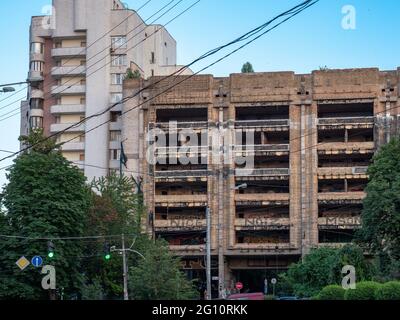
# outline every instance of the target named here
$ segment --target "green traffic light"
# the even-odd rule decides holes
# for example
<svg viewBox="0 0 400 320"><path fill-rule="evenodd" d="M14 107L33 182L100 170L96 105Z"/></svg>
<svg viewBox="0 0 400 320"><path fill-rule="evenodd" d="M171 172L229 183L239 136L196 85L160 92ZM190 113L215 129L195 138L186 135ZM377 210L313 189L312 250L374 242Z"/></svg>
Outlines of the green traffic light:
<svg viewBox="0 0 400 320"><path fill-rule="evenodd" d="M54 252L49 252L48 255L49 258L53 258L54 256Z"/></svg>
<svg viewBox="0 0 400 320"><path fill-rule="evenodd" d="M110 260L111 259L111 255L110 254L106 254L108 255L105 255L105 260Z"/></svg>

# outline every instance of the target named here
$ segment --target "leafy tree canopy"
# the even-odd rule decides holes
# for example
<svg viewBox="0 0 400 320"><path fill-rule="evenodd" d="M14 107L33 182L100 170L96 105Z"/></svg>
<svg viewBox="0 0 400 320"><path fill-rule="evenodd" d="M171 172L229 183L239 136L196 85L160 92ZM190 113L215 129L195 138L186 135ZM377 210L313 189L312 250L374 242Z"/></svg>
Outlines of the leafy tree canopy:
<svg viewBox="0 0 400 320"><path fill-rule="evenodd" d="M45 139L39 130L23 140L33 147L30 151L22 154L14 162L7 175L9 182L5 187L3 192L2 203L5 212L1 216L0 233L14 236L34 238L54 238L55 256L51 261L47 258L43 261L56 267L58 287L64 287L66 294L75 292L81 283L80 270L80 262L82 255L82 244L78 241L72 245L67 241L55 240L61 237L81 236L84 232L85 221L90 205L90 192L85 182L85 178L82 172L68 161L57 151L54 141L48 140L41 142ZM7 238L0 241L0 264L1 268L0 277L0 299L8 298L19 299L39 299L46 298L47 294L41 287L41 280L40 269L36 269L31 266L21 272L15 263L22 255L30 260L34 255L47 256L47 240L37 240L13 238Z"/></svg>
<svg viewBox="0 0 400 320"><path fill-rule="evenodd" d="M250 62L246 62L243 66L241 72L244 73L254 73L254 70L252 64Z"/></svg>
<svg viewBox="0 0 400 320"><path fill-rule="evenodd" d="M370 179L365 191L367 194L363 204L362 221L362 227L357 234L358 242L372 253L380 256L380 269L384 272L391 272L400 275L400 270L399 266L400 260L400 142L399 138L395 138L388 144L382 147L373 159L373 162L369 168L368 172Z"/></svg>

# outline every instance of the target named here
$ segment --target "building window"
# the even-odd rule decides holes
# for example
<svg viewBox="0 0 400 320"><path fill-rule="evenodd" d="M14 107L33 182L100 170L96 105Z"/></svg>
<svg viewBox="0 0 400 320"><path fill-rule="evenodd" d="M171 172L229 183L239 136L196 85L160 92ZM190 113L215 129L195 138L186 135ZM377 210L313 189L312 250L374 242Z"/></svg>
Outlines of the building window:
<svg viewBox="0 0 400 320"><path fill-rule="evenodd" d="M30 66L30 70L32 71L36 71L43 72L44 62L40 61L32 61Z"/></svg>
<svg viewBox="0 0 400 320"><path fill-rule="evenodd" d="M55 116L55 122L56 124L60 124L61 122L61 117L59 116Z"/></svg>
<svg viewBox="0 0 400 320"><path fill-rule="evenodd" d="M80 63L81 66L86 66L86 60L81 60Z"/></svg>
<svg viewBox="0 0 400 320"><path fill-rule="evenodd" d="M155 52L151 52L151 59L150 63L153 64L155 64Z"/></svg>
<svg viewBox="0 0 400 320"><path fill-rule="evenodd" d="M112 93L111 96L111 102L114 103L118 103L118 102L122 101L123 97L123 94L121 93Z"/></svg>
<svg viewBox="0 0 400 320"><path fill-rule="evenodd" d="M112 66L126 66L127 64L127 56L125 55L113 55L111 56L112 60Z"/></svg>
<svg viewBox="0 0 400 320"><path fill-rule="evenodd" d="M120 158L120 150L115 149L111 149L110 152L110 159L113 160L119 160Z"/></svg>
<svg viewBox="0 0 400 320"><path fill-rule="evenodd" d="M80 135L79 138L79 142L84 143L85 141L85 135Z"/></svg>
<svg viewBox="0 0 400 320"><path fill-rule="evenodd" d="M30 109L43 109L43 99L37 98L32 98L30 101Z"/></svg>
<svg viewBox="0 0 400 320"><path fill-rule="evenodd" d="M85 154L80 154L79 157L80 161L85 161Z"/></svg>
<svg viewBox="0 0 400 320"><path fill-rule="evenodd" d="M115 141L120 142L121 140L121 131L110 131L110 141Z"/></svg>
<svg viewBox="0 0 400 320"><path fill-rule="evenodd" d="M86 104L86 98L85 97L81 97L80 100L80 104L82 105Z"/></svg>
<svg viewBox="0 0 400 320"><path fill-rule="evenodd" d="M87 46L87 42L85 41L81 41L81 47L86 47Z"/></svg>
<svg viewBox="0 0 400 320"><path fill-rule="evenodd" d="M43 128L43 119L42 117L32 116L30 119L30 128L33 129L39 129Z"/></svg>
<svg viewBox="0 0 400 320"><path fill-rule="evenodd" d="M111 41L112 47L113 49L126 48L127 48L127 41L126 36L114 36L116 37L111 37Z"/></svg>
<svg viewBox="0 0 400 320"><path fill-rule="evenodd" d="M43 54L44 52L44 47L43 43L36 42L32 42L34 43L31 43L31 53L36 54Z"/></svg>
<svg viewBox="0 0 400 320"><path fill-rule="evenodd" d="M123 83L124 77L125 79L125 74L121 74L120 73L116 74L112 74L112 84L115 85L122 85Z"/></svg>
<svg viewBox="0 0 400 320"><path fill-rule="evenodd" d="M110 113L110 118L111 122L115 122L119 121L122 114L120 111L114 111Z"/></svg>
<svg viewBox="0 0 400 320"><path fill-rule="evenodd" d="M153 68L151 71L151 76L154 77L155 73Z"/></svg>
<svg viewBox="0 0 400 320"><path fill-rule="evenodd" d="M83 85L81 86L86 85L86 79L81 79L80 82L80 84Z"/></svg>
<svg viewBox="0 0 400 320"><path fill-rule="evenodd" d="M56 41L58 42L55 42L54 46L56 47L54 48L62 48L62 42L60 41Z"/></svg>

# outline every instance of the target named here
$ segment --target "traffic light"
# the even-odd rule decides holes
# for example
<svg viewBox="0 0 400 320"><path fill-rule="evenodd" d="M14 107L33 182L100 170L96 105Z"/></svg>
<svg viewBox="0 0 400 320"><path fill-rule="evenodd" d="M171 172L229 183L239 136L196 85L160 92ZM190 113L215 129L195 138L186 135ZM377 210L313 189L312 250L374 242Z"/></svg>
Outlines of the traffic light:
<svg viewBox="0 0 400 320"><path fill-rule="evenodd" d="M48 241L48 256L50 259L54 257L55 253L55 247L53 242L52 241Z"/></svg>
<svg viewBox="0 0 400 320"><path fill-rule="evenodd" d="M105 243L104 246L104 259L106 260L110 260L111 258L111 252L110 245L107 243Z"/></svg>

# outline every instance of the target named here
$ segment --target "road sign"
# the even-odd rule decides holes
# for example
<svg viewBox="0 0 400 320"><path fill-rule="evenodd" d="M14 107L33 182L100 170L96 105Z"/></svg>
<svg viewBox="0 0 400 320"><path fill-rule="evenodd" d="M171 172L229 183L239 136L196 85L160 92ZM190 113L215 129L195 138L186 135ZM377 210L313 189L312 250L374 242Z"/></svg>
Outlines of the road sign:
<svg viewBox="0 0 400 320"><path fill-rule="evenodd" d="M27 260L24 256L22 257L21 258L17 260L16 264L21 270L22 272L30 263L28 259Z"/></svg>
<svg viewBox="0 0 400 320"><path fill-rule="evenodd" d="M41 256L36 256L32 258L31 263L33 266L37 268L42 266L43 260Z"/></svg>
<svg viewBox="0 0 400 320"><path fill-rule="evenodd" d="M272 278L271 281L271 283L275 285L277 283L277 279L276 278Z"/></svg>
<svg viewBox="0 0 400 320"><path fill-rule="evenodd" d="M243 284L241 282L237 282L235 287L236 287L237 290L242 290L243 288Z"/></svg>

